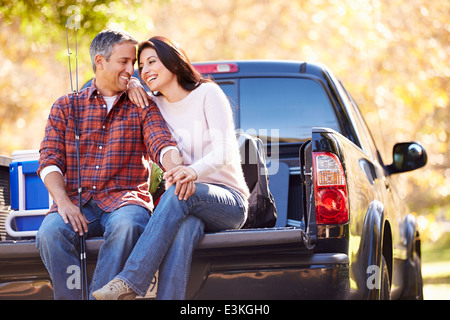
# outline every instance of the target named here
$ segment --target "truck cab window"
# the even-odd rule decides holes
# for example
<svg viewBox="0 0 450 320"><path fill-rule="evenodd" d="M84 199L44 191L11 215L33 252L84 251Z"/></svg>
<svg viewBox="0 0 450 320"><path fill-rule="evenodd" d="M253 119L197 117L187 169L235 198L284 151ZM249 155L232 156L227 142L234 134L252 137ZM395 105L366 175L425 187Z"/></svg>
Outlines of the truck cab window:
<svg viewBox="0 0 450 320"><path fill-rule="evenodd" d="M311 128L319 126L331 128L339 132L338 123L332 106L324 89L316 82L310 79L298 78L245 78L240 80L240 126L245 132L250 133L254 130L262 139L266 133L274 138L279 133L279 142L300 142L311 138Z"/></svg>

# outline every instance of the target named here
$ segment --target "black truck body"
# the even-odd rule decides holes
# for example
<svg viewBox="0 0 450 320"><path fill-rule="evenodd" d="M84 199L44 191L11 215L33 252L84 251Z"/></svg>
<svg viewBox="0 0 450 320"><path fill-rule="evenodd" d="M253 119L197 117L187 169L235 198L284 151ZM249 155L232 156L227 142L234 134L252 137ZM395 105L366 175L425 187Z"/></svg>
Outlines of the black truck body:
<svg viewBox="0 0 450 320"><path fill-rule="evenodd" d="M344 87L325 66L298 61L226 61L195 64L201 72L212 77L222 88L229 98L233 109L236 127L247 133L257 135L265 142L271 190L274 194L278 213L277 224L271 228L232 230L206 235L195 249L187 292L187 299L397 299L402 298L419 299L423 298L420 259L420 239L414 218L398 195L395 174L416 169L426 164L426 153L420 145L413 142L396 144L393 151L394 163L385 165L356 104ZM52 285L48 274L42 263L33 238L27 239L8 239L0 242L0 299L52 299ZM91 275L95 267L97 252L103 240L96 238L87 240L88 269Z"/></svg>

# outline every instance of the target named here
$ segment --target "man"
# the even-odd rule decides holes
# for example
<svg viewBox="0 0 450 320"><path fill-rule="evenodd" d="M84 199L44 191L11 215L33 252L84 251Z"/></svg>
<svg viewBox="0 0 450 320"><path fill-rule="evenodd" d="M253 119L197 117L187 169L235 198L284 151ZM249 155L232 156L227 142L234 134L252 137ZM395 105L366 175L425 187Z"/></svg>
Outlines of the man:
<svg viewBox="0 0 450 320"><path fill-rule="evenodd" d="M78 98L71 94L59 98L52 107L41 146L38 172L55 202L38 231L36 242L43 261L52 279L55 299L81 299L81 289L69 281L75 266L79 266L79 235L104 236L106 240L99 251L97 265L92 277L90 292L100 288L120 272L135 244L148 222L152 208L151 198L148 192L149 169L143 160L148 158L169 170L181 162L176 146L159 111L154 103L145 108L136 107L129 99L126 92L128 83L134 71L137 41L128 33L105 30L98 34L91 43L90 53L95 76L92 85L79 93ZM75 135L75 121L77 104L80 136L79 142L83 214L81 214L78 205L78 180Z"/></svg>

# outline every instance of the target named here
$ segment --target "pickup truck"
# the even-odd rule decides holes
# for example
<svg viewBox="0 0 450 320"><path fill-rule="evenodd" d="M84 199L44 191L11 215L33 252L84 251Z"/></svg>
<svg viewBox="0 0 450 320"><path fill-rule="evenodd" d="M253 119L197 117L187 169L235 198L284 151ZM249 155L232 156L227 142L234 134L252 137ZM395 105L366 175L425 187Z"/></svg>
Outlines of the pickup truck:
<svg viewBox="0 0 450 320"><path fill-rule="evenodd" d="M422 167L427 163L426 151L416 142L396 143L393 149L393 163L385 164L355 101L342 84L326 66L300 61L223 61L195 64L199 71L213 78L221 87L229 98L233 111L236 127L248 134L257 136L264 142L271 190L277 207L277 221L274 227L234 230L206 234L195 250L187 291L187 299L423 299L422 287L420 238L415 219L398 195L395 175ZM52 284L35 246L34 238L8 238L0 242L0 299L52 299ZM87 239L88 272L92 273L102 238Z"/></svg>

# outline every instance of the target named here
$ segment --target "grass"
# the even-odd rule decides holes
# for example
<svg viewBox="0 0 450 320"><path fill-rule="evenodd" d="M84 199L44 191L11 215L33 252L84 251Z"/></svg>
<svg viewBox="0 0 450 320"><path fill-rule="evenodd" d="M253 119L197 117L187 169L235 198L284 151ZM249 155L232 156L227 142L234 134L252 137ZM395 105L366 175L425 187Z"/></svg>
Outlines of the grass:
<svg viewBox="0 0 450 320"><path fill-rule="evenodd" d="M445 233L437 242L427 242L422 244L422 273L424 285L424 296L425 300L450 300L450 233Z"/></svg>

